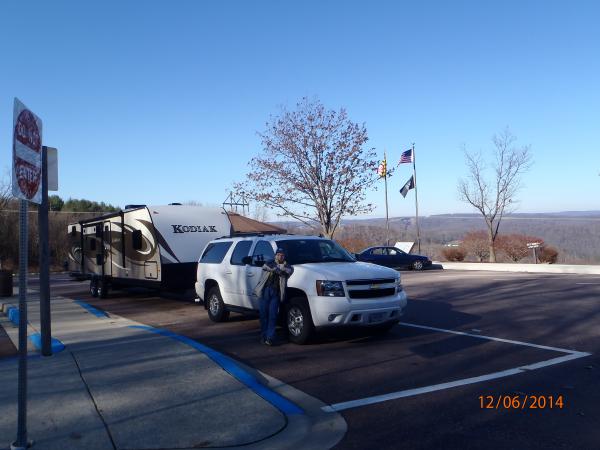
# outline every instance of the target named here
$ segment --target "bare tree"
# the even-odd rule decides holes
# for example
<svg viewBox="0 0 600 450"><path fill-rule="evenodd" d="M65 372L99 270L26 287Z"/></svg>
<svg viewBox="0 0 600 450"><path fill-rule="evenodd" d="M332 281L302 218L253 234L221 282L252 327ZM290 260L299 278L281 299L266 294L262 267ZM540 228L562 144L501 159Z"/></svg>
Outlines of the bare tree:
<svg viewBox="0 0 600 450"><path fill-rule="evenodd" d="M311 101L304 97L293 111L283 109L279 116L273 117L267 122L265 132L259 133L263 148L262 154L252 159L249 164L251 168L246 184L238 183L235 188L245 191L249 199L255 200L278 212L279 216L292 217L310 226L320 225L325 235L332 238L343 215L353 215L372 211L373 205L364 203L366 188L377 180L376 169L378 163L374 149L363 149L368 138L365 126L350 121L345 110L328 110L317 100Z"/></svg>
<svg viewBox="0 0 600 450"><path fill-rule="evenodd" d="M0 179L0 211L5 210L8 206L12 198L12 193L10 180L10 176L11 175L7 174L6 178Z"/></svg>
<svg viewBox="0 0 600 450"><path fill-rule="evenodd" d="M2 262L7 259L10 254L9 243L15 239L10 239L11 235L14 230L10 229L9 225L10 219L7 210L12 199L11 185L9 181L11 179L7 176L0 179L0 269L2 269Z"/></svg>
<svg viewBox="0 0 600 450"><path fill-rule="evenodd" d="M493 151L494 159L491 165L490 181L486 180L487 168L481 153L471 153L464 149L469 174L467 179L461 179L458 184L459 198L475 207L483 215L487 228L489 251L489 262L496 262L495 243L501 221L504 215L510 212L517 193L520 187L520 177L529 167L531 162L530 147L526 146L518 148L514 146L516 139L508 129L493 137L494 150Z"/></svg>

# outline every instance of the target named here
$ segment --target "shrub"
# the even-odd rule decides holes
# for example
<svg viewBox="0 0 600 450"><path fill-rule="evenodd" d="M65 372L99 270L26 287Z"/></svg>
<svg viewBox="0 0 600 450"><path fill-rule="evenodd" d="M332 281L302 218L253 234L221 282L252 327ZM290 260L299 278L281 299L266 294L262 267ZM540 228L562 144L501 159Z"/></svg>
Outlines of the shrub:
<svg viewBox="0 0 600 450"><path fill-rule="evenodd" d="M481 231L473 231L466 233L461 244L466 252L473 255L481 262L489 257L489 239L486 231L479 230Z"/></svg>
<svg viewBox="0 0 600 450"><path fill-rule="evenodd" d="M463 261L466 255L466 251L462 248L460 247L450 247L442 249L442 254L447 261Z"/></svg>
<svg viewBox="0 0 600 450"><path fill-rule="evenodd" d="M558 251L553 247L545 246L540 248L538 252L538 258L540 262L547 263L551 264L556 263L558 256Z"/></svg>
<svg viewBox="0 0 600 450"><path fill-rule="evenodd" d="M510 234L508 235L499 235L496 240L496 247L506 255L512 262L517 262L531 254L531 250L527 246L528 243L535 242L540 242L543 246L543 239L531 236L520 234Z"/></svg>

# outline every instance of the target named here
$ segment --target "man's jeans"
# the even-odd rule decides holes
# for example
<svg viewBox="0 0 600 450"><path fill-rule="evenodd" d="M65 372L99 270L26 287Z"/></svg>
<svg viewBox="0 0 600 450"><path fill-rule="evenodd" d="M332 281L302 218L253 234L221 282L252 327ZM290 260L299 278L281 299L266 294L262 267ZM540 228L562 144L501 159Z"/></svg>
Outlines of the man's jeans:
<svg viewBox="0 0 600 450"><path fill-rule="evenodd" d="M260 301L259 308L260 317L261 335L263 339L273 340L275 336L275 331L279 302L279 296L273 288L268 287L263 290L263 295Z"/></svg>

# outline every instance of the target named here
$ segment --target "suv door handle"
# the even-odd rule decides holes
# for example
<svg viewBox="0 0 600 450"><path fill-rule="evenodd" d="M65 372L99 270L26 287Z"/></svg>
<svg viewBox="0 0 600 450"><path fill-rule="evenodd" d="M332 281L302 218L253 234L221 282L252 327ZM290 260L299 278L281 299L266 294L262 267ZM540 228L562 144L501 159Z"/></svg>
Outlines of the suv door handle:
<svg viewBox="0 0 600 450"><path fill-rule="evenodd" d="M247 276L249 277L253 277L254 275L254 273L252 272L247 272Z"/></svg>
<svg viewBox="0 0 600 450"><path fill-rule="evenodd" d="M232 273L232 271L225 271L224 273L228 275L231 275Z"/></svg>

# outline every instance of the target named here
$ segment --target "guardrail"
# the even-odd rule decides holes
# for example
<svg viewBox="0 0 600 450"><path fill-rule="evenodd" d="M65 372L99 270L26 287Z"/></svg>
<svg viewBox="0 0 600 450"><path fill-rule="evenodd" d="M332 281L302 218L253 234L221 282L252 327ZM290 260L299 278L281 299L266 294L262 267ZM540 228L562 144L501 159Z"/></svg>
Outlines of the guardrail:
<svg viewBox="0 0 600 450"><path fill-rule="evenodd" d="M451 270L468 270L491 271L518 272L543 273L560 273L583 274L593 274L600 275L600 265L576 265L554 264L527 264L505 263L474 263L452 262L442 262L434 261L434 264L440 266L444 269Z"/></svg>

